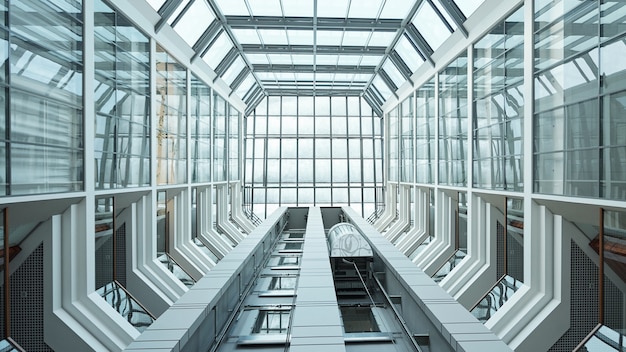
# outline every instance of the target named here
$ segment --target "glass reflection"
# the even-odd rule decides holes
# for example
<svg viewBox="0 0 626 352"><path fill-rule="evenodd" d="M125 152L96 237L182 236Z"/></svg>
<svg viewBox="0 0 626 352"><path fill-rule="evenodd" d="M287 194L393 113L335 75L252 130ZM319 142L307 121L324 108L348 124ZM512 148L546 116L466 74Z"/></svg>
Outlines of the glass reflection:
<svg viewBox="0 0 626 352"><path fill-rule="evenodd" d="M470 312L481 322L484 323L491 318L491 317L517 290L521 287L522 283L509 275L504 275L494 286L474 307Z"/></svg>

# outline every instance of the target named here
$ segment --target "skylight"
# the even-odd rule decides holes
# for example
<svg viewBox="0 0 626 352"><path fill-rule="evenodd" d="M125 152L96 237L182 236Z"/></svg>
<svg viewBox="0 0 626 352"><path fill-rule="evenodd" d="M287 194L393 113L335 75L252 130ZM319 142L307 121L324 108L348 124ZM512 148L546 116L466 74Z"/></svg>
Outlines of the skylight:
<svg viewBox="0 0 626 352"><path fill-rule="evenodd" d="M466 18L476 10L484 0L418 0L414 1L400 0L315 0L145 0L163 17L156 30L164 23L169 24L189 46L197 50L198 54L248 106L247 114L260 100L259 95L283 94L291 90L298 90L298 94L305 92L353 96L364 95L377 113L381 113L380 107L419 67L457 29L465 30L462 25Z"/></svg>

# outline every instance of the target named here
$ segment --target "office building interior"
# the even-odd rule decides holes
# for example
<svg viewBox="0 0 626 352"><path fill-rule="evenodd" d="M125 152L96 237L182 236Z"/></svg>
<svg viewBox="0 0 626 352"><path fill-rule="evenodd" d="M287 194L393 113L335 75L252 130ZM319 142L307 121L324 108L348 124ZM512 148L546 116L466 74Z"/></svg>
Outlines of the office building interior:
<svg viewBox="0 0 626 352"><path fill-rule="evenodd" d="M0 0L0 235L0 351L547 351L626 351L626 16L625 0Z"/></svg>

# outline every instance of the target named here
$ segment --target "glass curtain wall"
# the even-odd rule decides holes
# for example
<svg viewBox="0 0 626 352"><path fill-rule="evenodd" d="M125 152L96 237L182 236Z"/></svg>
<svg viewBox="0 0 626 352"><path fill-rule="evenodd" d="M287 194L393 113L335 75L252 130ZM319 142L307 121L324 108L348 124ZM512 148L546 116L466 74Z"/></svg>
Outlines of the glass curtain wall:
<svg viewBox="0 0 626 352"><path fill-rule="evenodd" d="M439 73L439 183L451 186L466 186L467 182L466 168L467 160L467 118L468 114L467 107L467 69L468 65L465 51L455 60Z"/></svg>
<svg viewBox="0 0 626 352"><path fill-rule="evenodd" d="M240 137L239 130L241 115L235 108L229 105L228 134L228 160L229 180L240 180L240 171L239 167L240 163Z"/></svg>
<svg viewBox="0 0 626 352"><path fill-rule="evenodd" d="M434 180L434 168L436 143L435 138L436 115L435 86L435 80L433 78L416 91L416 124L415 128L416 134L415 140L416 174L416 181L419 183L433 184Z"/></svg>
<svg viewBox="0 0 626 352"><path fill-rule="evenodd" d="M400 157L401 176L400 179L401 182L414 182L414 162L413 158L414 150L414 120L413 116L414 104L413 96L412 95L400 105L401 109L400 114L401 114L400 127L401 134Z"/></svg>
<svg viewBox="0 0 626 352"><path fill-rule="evenodd" d="M252 191L250 197L254 213L263 218L279 206L330 205L334 206L351 205L359 214L367 216L374 212L377 193L383 186L381 121L363 99L358 97L308 97L270 96L262 101L251 116L246 118L246 155L245 186Z"/></svg>
<svg viewBox="0 0 626 352"><path fill-rule="evenodd" d="M119 15L102 1L96 1L94 18L95 62L95 94L94 98L96 115L95 123L96 137L94 145L95 160L96 189L132 187L148 185L150 181L150 102L149 81L150 77L149 46L148 38L140 32L125 18Z"/></svg>
<svg viewBox="0 0 626 352"><path fill-rule="evenodd" d="M1 1L0 6L3 13L0 17L0 58L5 65L0 74L0 100L4 106L0 115L0 195L12 195L78 191L83 189L84 174L83 135L83 65L82 42L83 30L81 1L65 2L61 11L56 3L31 0L18 1Z"/></svg>
<svg viewBox="0 0 626 352"><path fill-rule="evenodd" d="M192 145L191 149L192 169L191 181L194 183L205 183L211 181L211 99L212 95L210 87L192 74L190 83L191 87L190 113L191 135L191 141Z"/></svg>
<svg viewBox="0 0 626 352"><path fill-rule="evenodd" d="M400 162L398 148L399 150L399 130L400 124L399 122L400 106L396 106L391 112L387 114L388 126L388 154L389 158L388 163L388 172L387 176L389 181L393 182L397 182L399 180L398 175Z"/></svg>
<svg viewBox="0 0 626 352"><path fill-rule="evenodd" d="M213 165L213 181L218 182L227 181L227 160L226 156L227 150L228 137L226 129L227 128L228 104L221 96L214 94L213 130L213 152L214 156Z"/></svg>
<svg viewBox="0 0 626 352"><path fill-rule="evenodd" d="M523 170L522 165L523 143L523 110L524 106L523 83L523 7L495 27L482 39L474 45L474 116L473 127L474 155L473 182L475 187L491 189L502 189L519 191L523 190Z"/></svg>
<svg viewBox="0 0 626 352"><path fill-rule="evenodd" d="M187 181L187 110L187 69L179 63L161 47L157 44L156 57L156 83L157 125L157 181L158 185L167 184L179 184Z"/></svg>
<svg viewBox="0 0 626 352"><path fill-rule="evenodd" d="M626 199L626 119L626 82L623 78L626 67L626 61L618 59L626 55L626 11L623 1L584 1L566 0L556 1L536 0L534 38L536 56L534 64L535 107L534 124L534 191L541 193L593 197L620 200Z"/></svg>

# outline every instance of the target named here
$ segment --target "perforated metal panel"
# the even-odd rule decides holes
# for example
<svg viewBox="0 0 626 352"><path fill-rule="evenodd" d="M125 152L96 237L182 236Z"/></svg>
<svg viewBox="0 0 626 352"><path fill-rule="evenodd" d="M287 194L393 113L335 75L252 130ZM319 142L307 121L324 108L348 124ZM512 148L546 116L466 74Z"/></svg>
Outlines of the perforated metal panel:
<svg viewBox="0 0 626 352"><path fill-rule="evenodd" d="M116 279L122 286L126 287L126 227L124 222L116 231L115 235L116 237L115 249L116 259L116 263L114 264L116 268Z"/></svg>
<svg viewBox="0 0 626 352"><path fill-rule="evenodd" d="M524 278L524 260L523 245L508 231L507 238L507 273L518 281L523 282Z"/></svg>
<svg viewBox="0 0 626 352"><path fill-rule="evenodd" d="M27 351L53 351L44 341L44 303L43 244L41 244L11 276L11 337Z"/></svg>
<svg viewBox="0 0 626 352"><path fill-rule="evenodd" d="M582 341L597 324L598 320L598 268L594 262L580 249L576 243L572 241L571 246L571 305L570 328L552 347L549 352L570 352Z"/></svg>
<svg viewBox="0 0 626 352"><path fill-rule="evenodd" d="M504 243L504 226L498 221L496 225L496 244L497 258L496 256L497 264L497 276L493 279L497 280L502 277L505 273L505 265L504 250L505 252Z"/></svg>

